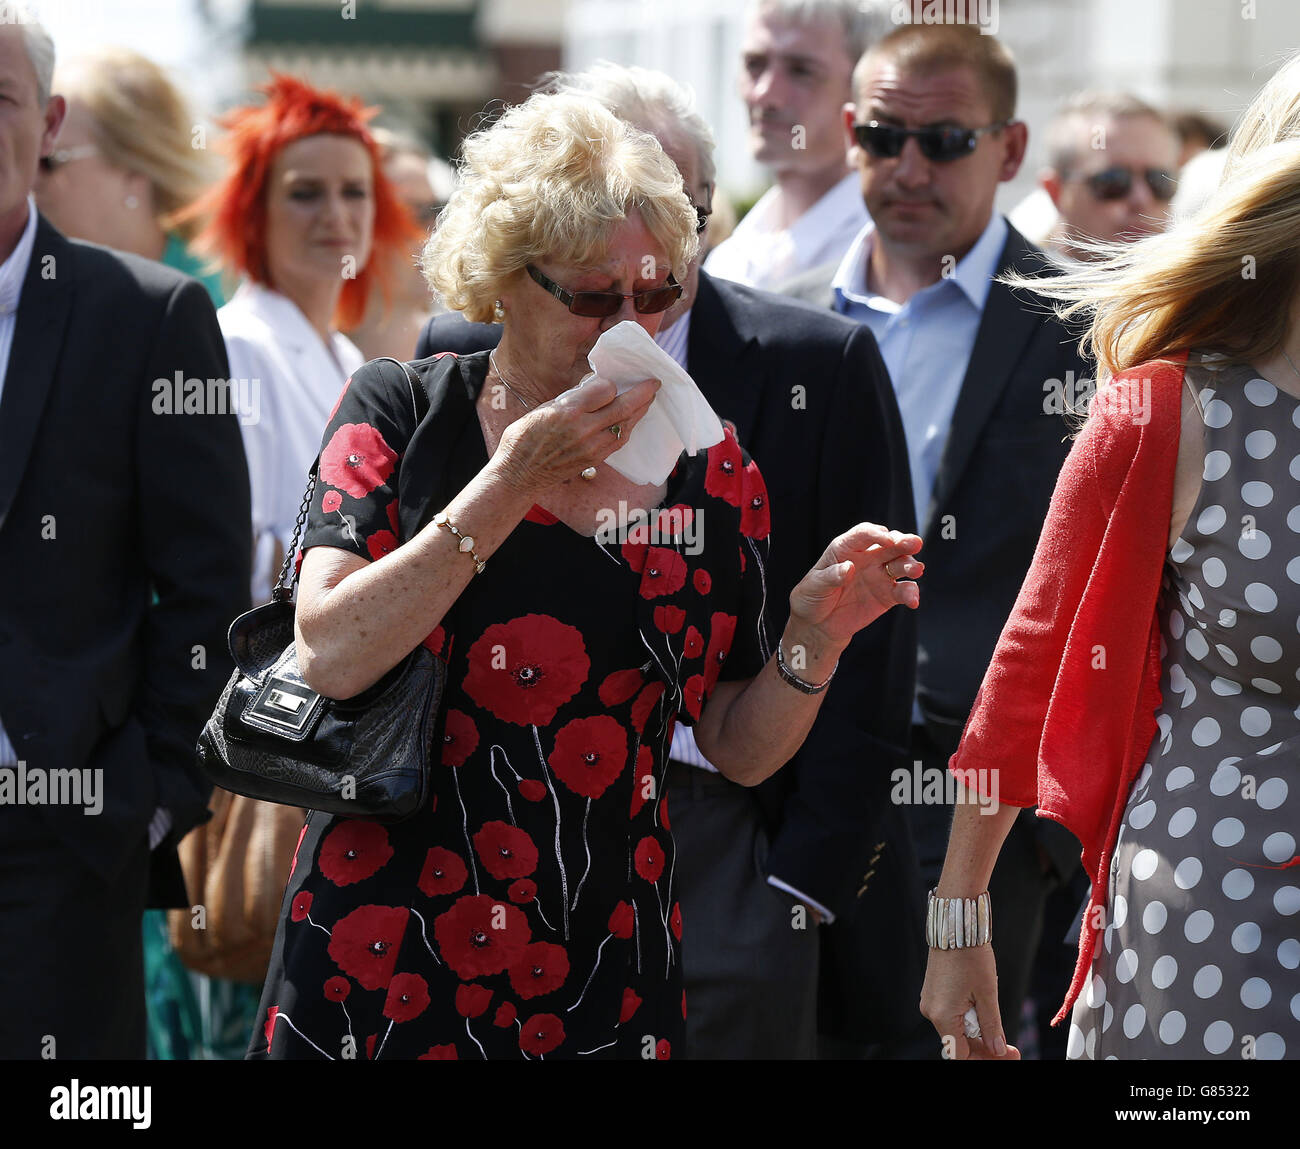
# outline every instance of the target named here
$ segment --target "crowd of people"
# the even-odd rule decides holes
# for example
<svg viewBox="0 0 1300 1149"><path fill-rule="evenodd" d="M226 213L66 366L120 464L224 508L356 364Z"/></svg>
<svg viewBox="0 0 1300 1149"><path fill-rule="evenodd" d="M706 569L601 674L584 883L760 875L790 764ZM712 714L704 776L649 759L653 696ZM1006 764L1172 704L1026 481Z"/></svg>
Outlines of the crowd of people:
<svg viewBox="0 0 1300 1149"><path fill-rule="evenodd" d="M455 171L410 134L378 128L359 100L283 74L222 118L216 147L196 147L187 100L157 64L119 48L62 63L35 19L0 30L0 462L0 562L15 575L0 616L0 1056L109 1058L636 1059L1240 1058L1300 1056L1295 805L1300 795L1300 506L1300 326L1300 56L1278 69L1233 131L1116 90L1076 93L1044 129L1048 153L1036 193L1006 216L995 201L1025 162L1031 127L1017 117L1017 65L1001 41L967 24L890 24L857 0L751 0L738 65L752 153L774 182L728 234L711 127L673 76L615 63L553 74L463 142ZM193 746L232 668L225 629L294 572L303 678L331 699L359 696L423 642L448 669L428 808L394 825L211 794ZM702 396L718 434L660 473L630 475L623 454L672 386ZM592 347L622 323L652 338L663 376L614 381L590 370Z"/></svg>

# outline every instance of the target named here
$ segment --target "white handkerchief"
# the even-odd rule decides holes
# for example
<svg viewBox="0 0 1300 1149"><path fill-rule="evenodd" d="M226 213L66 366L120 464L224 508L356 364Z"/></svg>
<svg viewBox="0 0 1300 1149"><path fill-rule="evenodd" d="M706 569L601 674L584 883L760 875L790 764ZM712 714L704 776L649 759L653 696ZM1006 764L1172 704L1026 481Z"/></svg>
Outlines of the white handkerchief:
<svg viewBox="0 0 1300 1149"><path fill-rule="evenodd" d="M668 477L683 449L692 455L723 440L723 425L690 376L655 341L643 327L627 319L602 334L587 357L595 374L616 384L620 394L642 379L657 378L662 384L646 415L635 426L625 445L607 457L606 461L631 481L638 484L661 484Z"/></svg>

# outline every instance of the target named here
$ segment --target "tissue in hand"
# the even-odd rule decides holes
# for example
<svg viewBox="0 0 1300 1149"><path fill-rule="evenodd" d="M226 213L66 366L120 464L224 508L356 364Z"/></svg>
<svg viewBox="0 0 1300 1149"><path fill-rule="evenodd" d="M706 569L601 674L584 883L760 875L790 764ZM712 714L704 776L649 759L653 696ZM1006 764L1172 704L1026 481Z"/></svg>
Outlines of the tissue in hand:
<svg viewBox="0 0 1300 1149"><path fill-rule="evenodd" d="M605 460L631 481L638 484L661 484L668 477L683 449L692 455L723 440L723 425L687 372L672 359L637 322L625 320L602 334L587 357L594 373L614 383L620 394L642 379L657 378L662 385L646 414L639 420L625 444Z"/></svg>

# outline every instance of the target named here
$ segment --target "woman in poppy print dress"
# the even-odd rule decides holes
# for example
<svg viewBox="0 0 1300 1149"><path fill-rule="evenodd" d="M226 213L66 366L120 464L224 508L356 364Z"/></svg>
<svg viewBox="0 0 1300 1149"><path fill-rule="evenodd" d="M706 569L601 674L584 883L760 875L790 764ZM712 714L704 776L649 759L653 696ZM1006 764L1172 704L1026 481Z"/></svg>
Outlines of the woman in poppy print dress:
<svg viewBox="0 0 1300 1149"><path fill-rule="evenodd" d="M768 527L763 480L730 433L706 454L683 455L664 485L635 486L604 462L646 413L659 384L646 379L622 393L588 374L586 356L602 331L629 318L654 334L696 249L696 217L675 168L654 139L576 97L537 94L465 143L465 174L424 254L425 273L450 306L505 324L496 352L420 361L420 388L380 360L353 374L326 428L305 540L297 616L299 654L306 681L329 697L349 698L372 684L422 641L448 663L441 756L428 809L396 826L311 813L295 857L250 1058L668 1058L681 1048L685 1006L681 977L683 923L673 891L674 851L662 782L674 722L693 723L700 748L733 780L755 785L792 756L817 714L823 684L852 635L895 604L917 606L920 538L864 523L838 537L791 595L792 616L780 640L784 672L761 624ZM624 504L640 527L611 542L599 529L601 510Z"/></svg>

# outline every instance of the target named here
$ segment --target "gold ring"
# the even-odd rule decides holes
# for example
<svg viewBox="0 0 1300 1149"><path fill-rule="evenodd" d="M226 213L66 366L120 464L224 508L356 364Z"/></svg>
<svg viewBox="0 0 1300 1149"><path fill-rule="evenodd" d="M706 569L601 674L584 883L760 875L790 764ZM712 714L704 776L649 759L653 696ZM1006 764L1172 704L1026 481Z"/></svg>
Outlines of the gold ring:
<svg viewBox="0 0 1300 1149"><path fill-rule="evenodd" d="M890 561L882 565L885 574L895 583L898 581L897 576L893 575L890 569Z"/></svg>
<svg viewBox="0 0 1300 1149"><path fill-rule="evenodd" d="M589 466L580 472L580 477L585 480L590 481L595 479L597 475L597 469L593 466Z"/></svg>
<svg viewBox="0 0 1300 1149"><path fill-rule="evenodd" d="M608 428L611 434L613 434L616 439L621 439L622 428L620 424L614 424Z"/></svg>

